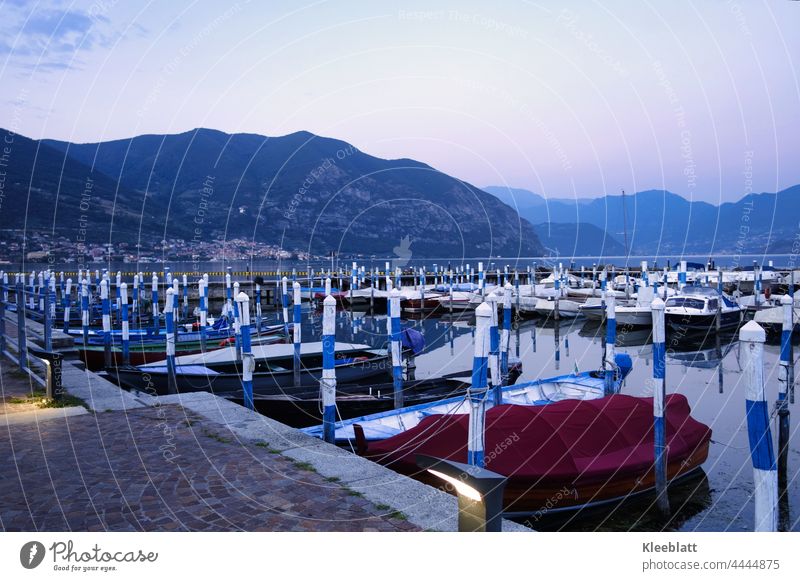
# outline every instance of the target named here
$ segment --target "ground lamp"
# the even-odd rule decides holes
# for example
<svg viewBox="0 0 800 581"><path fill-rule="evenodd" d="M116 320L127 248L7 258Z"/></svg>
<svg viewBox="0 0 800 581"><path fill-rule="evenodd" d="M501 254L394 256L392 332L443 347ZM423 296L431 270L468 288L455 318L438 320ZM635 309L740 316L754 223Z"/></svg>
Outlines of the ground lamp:
<svg viewBox="0 0 800 581"><path fill-rule="evenodd" d="M458 524L458 532L500 532L502 527L503 493L506 482L506 477L480 467L424 455L416 455L416 462L418 466L444 481L457 493L459 513Z"/></svg>

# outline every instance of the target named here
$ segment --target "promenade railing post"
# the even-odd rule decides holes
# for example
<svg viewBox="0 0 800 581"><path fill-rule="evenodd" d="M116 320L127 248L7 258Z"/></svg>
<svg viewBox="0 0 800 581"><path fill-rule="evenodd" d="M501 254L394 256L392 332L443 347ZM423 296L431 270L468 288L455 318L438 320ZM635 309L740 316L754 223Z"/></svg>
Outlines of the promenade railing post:
<svg viewBox="0 0 800 581"><path fill-rule="evenodd" d="M26 331L26 306L24 284L21 279L17 284L16 293L17 319L18 331L18 358L19 366L22 371L26 371L28 367L27 356Z"/></svg>

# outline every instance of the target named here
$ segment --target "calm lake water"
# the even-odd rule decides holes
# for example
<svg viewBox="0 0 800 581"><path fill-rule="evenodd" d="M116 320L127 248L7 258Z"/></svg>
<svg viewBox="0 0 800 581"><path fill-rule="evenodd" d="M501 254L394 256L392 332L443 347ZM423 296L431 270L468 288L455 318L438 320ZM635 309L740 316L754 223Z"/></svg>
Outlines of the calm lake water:
<svg viewBox="0 0 800 581"><path fill-rule="evenodd" d="M753 531L753 482L746 427L744 386L742 380L738 343L731 338L717 346L714 338L706 345L671 345L668 337L667 393L683 393L691 404L694 418L711 426L713 433L709 457L704 466L705 475L675 485L670 491L671 505L675 513L670 521L663 521L652 509L653 497L643 496L601 513L586 515L560 522L537 523L536 527L570 530L646 530ZM554 328L533 320L518 320L511 336L511 348L523 363L523 374L519 382L569 373L575 368L584 370L600 367L604 327L581 319L563 322L559 329L560 361L556 360L556 334ZM471 368L473 353L473 328L469 313L453 319L435 317L404 321L403 326L412 326L423 332L427 345L424 353L417 357L417 377L421 379ZM648 331L621 329L617 350L629 354L635 364L621 392L636 396L651 396L648 380L652 375L652 349ZM347 311L339 314L336 340L360 342L382 347L386 344L386 316ZM783 529L800 530L800 484L797 477L800 470L800 415L792 405L792 414L788 493L782 508L781 525ZM777 400L779 370L779 346L767 344L765 351L765 372L768 402ZM319 313L305 309L304 340L318 339L321 328ZM777 427L773 421L773 436L777 437Z"/></svg>

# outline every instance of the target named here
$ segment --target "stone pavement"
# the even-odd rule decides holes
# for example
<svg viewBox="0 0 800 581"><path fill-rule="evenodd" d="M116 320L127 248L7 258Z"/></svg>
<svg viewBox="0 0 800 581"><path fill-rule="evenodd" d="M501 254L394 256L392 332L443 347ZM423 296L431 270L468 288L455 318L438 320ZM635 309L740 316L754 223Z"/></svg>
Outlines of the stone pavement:
<svg viewBox="0 0 800 581"><path fill-rule="evenodd" d="M19 401L31 395L33 385L6 360L0 360L0 530L11 531L186 531L395 531L418 530L402 514L367 500L360 493L314 471L312 467L277 453L262 441L231 437L230 430L177 404L89 413L82 407L37 410L35 405ZM56 416L46 419L42 412L56 412Z"/></svg>
<svg viewBox="0 0 800 581"><path fill-rule="evenodd" d="M303 465L255 443L240 442L224 436L219 426L175 404L149 408L84 415L11 426L0 438L0 528L7 531L104 531L183 530L194 531L401 531L417 529L400 514L377 506L337 482L328 480Z"/></svg>

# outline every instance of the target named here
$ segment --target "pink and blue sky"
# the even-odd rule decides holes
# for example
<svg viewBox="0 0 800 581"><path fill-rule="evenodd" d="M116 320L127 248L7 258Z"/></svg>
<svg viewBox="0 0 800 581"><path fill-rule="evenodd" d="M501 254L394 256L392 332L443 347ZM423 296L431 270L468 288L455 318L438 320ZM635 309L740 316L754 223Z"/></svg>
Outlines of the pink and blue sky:
<svg viewBox="0 0 800 581"><path fill-rule="evenodd" d="M0 101L0 125L25 135L88 142L152 133L175 133L201 126L227 131L279 135L304 130L349 141L365 152L384 158L414 158L477 185L502 184L529 189L551 197L584 197L654 188L668 189L690 198L716 202L737 199L746 191L775 191L800 182L800 85L796 71L800 54L800 2L746 0L562 2L357 2L343 1L135 2L112 0L81 2L0 0Z"/></svg>

